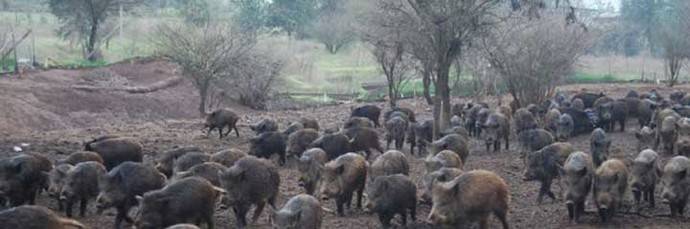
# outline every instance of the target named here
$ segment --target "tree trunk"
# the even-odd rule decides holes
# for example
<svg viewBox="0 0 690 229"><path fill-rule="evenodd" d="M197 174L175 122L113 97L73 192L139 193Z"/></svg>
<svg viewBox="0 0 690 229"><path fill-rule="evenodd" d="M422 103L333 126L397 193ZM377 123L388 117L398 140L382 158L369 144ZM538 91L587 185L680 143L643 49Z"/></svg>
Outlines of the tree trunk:
<svg viewBox="0 0 690 229"><path fill-rule="evenodd" d="M206 111L206 107L208 96L208 91L210 84L210 78L206 78L208 79L203 79L198 88L200 98L199 111L202 118L206 116L207 112Z"/></svg>
<svg viewBox="0 0 690 229"><path fill-rule="evenodd" d="M398 101L397 94L394 84L395 84L394 80L391 79L391 77L386 77L389 79L388 86L389 103L391 107L397 107L397 99Z"/></svg>
<svg viewBox="0 0 690 229"><path fill-rule="evenodd" d="M426 66L425 69L423 71L423 97L424 95L426 102L427 100L427 104L432 105L434 104L434 101L430 94L431 76L431 71L428 70Z"/></svg>
<svg viewBox="0 0 690 229"><path fill-rule="evenodd" d="M91 26L89 38L88 38L86 50L87 54L87 60L91 61L95 61L96 60L96 56L94 51L96 43L98 28L99 23L98 20L93 20Z"/></svg>
<svg viewBox="0 0 690 229"><path fill-rule="evenodd" d="M449 63L444 63L439 66L437 77L437 82L435 86L437 91L436 95L440 95L441 105L440 124L439 128L443 129L447 128L450 118L450 109L451 107L449 81L449 72L451 64Z"/></svg>
<svg viewBox="0 0 690 229"><path fill-rule="evenodd" d="M441 113L441 101L440 96L436 95L435 97L434 95L433 108L433 138L434 140L439 139L441 130L439 129L441 128L440 123L441 117L440 119Z"/></svg>

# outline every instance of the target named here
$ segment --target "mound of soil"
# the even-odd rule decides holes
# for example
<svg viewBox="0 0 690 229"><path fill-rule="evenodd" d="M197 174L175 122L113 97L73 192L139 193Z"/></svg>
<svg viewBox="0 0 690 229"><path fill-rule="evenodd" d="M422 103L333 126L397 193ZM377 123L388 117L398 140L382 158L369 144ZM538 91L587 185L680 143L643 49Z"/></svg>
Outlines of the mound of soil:
<svg viewBox="0 0 690 229"><path fill-rule="evenodd" d="M178 76L175 71L175 65L161 61L139 61L118 63L104 68L75 70L52 70L32 73L0 79L0 132L9 132L66 129L171 119L190 119L199 117L197 106L199 97L192 83ZM153 87L159 90L144 90L148 87Z"/></svg>

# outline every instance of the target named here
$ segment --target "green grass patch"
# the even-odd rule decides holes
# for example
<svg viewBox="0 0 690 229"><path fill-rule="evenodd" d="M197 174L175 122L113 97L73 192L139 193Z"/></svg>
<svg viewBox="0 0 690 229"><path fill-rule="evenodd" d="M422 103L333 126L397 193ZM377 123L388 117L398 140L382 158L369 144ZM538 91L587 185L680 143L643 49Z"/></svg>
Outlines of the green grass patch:
<svg viewBox="0 0 690 229"><path fill-rule="evenodd" d="M594 74L581 72L577 72L571 76L567 79L567 83L576 84L582 84L605 83L612 83L624 81L626 80L610 74Z"/></svg>

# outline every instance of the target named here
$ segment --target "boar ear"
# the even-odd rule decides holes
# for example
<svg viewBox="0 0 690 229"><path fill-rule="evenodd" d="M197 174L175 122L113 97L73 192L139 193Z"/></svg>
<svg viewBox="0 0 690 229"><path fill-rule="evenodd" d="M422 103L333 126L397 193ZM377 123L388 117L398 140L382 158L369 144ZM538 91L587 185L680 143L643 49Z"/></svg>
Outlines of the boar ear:
<svg viewBox="0 0 690 229"><path fill-rule="evenodd" d="M335 170L337 174L343 174L345 170L345 165L341 165L339 166L338 166Z"/></svg>

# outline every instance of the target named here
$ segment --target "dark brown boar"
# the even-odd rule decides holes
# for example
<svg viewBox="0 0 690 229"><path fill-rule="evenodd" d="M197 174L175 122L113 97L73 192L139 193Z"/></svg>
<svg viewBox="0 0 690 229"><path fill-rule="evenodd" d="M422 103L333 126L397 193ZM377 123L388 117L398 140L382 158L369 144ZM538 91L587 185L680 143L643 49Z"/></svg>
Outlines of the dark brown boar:
<svg viewBox="0 0 690 229"><path fill-rule="evenodd" d="M303 126L306 129L312 129L318 131L320 130L320 126L318 122L318 120L310 118L302 117L299 121Z"/></svg>
<svg viewBox="0 0 690 229"><path fill-rule="evenodd" d="M508 119L501 113L496 112L489 115L486 121L483 125L483 129L485 130L484 138L487 152L488 152L493 144L493 152L496 152L500 150L501 140L505 141L505 149L508 150L509 146L510 124Z"/></svg>
<svg viewBox="0 0 690 229"><path fill-rule="evenodd" d="M389 175L376 177L367 188L367 198L366 209L371 212L377 213L383 228L390 228L391 219L397 215L401 215L403 227L407 225L407 218L408 212L414 222L416 219L416 206L417 202L416 185L406 176L402 174L397 174L393 175Z"/></svg>
<svg viewBox="0 0 690 229"><path fill-rule="evenodd" d="M66 164L75 165L82 162L92 161L104 164L103 158L97 153L93 152L85 151L80 151L72 153L66 158L58 161L56 164Z"/></svg>
<svg viewBox="0 0 690 229"><path fill-rule="evenodd" d="M488 217L493 213L501 222L504 229L508 229L509 227L507 216L510 202L510 194L506 182L500 177L493 172L482 170L473 170L465 173L448 182L437 182L433 189L432 198L433 206L427 220L430 224L437 225L459 227L475 221L479 221L479 227L483 229L488 229Z"/></svg>
<svg viewBox="0 0 690 229"><path fill-rule="evenodd" d="M360 127L365 128L374 128L374 125L372 121L366 118L360 117L350 117L343 125L343 129L355 128Z"/></svg>
<svg viewBox="0 0 690 229"><path fill-rule="evenodd" d="M380 154L384 153L383 149L380 144L378 133L375 129L371 128L352 128L344 130L346 136L347 135L350 140L350 150L353 152L364 151L367 159L371 154L371 149L376 149Z"/></svg>
<svg viewBox="0 0 690 229"><path fill-rule="evenodd" d="M323 169L322 174L322 184L320 188L320 195L322 199L327 200L330 198L335 199L338 214L344 216L344 211L343 207L350 207L352 201L353 191L358 193L356 205L359 208L363 207L361 202L366 181L368 166L365 158L360 155L352 153L347 153L326 164Z"/></svg>
<svg viewBox="0 0 690 229"><path fill-rule="evenodd" d="M373 122L374 123L374 127L377 128L380 126L379 123L379 118L381 114L381 108L375 105L364 105L359 107L351 109L351 117L360 117L367 118Z"/></svg>
<svg viewBox="0 0 690 229"><path fill-rule="evenodd" d="M143 148L141 144L133 138L119 137L121 138L110 138L100 141L87 143L84 148L85 151L90 151L98 153L103 158L104 164L109 171L116 166L127 161L138 162L142 162L143 156Z"/></svg>
<svg viewBox="0 0 690 229"><path fill-rule="evenodd" d="M168 177L172 177L173 173L174 163L178 158L188 153L197 152L203 152L199 147L193 146L187 146L183 147L176 147L170 150L164 152L161 157L157 160L155 168L162 173Z"/></svg>
<svg viewBox="0 0 690 229"><path fill-rule="evenodd" d="M671 217L682 216L690 196L690 179L687 174L690 174L690 160L684 156L677 156L670 159L664 167L661 179L662 191L661 195L662 199L662 203L670 205Z"/></svg>
<svg viewBox="0 0 690 229"><path fill-rule="evenodd" d="M657 166L658 154L654 151L650 149L646 149L639 153L633 161L631 172L631 187L635 203L639 211L641 208L641 200L648 201L653 209L654 205L655 207L654 192L658 178L658 168Z"/></svg>
<svg viewBox="0 0 690 229"><path fill-rule="evenodd" d="M350 140L345 134L341 133L333 133L329 134L325 134L320 137L311 144L311 147L323 149L328 155L328 160L332 160L348 152L351 152Z"/></svg>
<svg viewBox="0 0 690 229"><path fill-rule="evenodd" d="M426 121L421 121L417 123L413 123L411 126L411 130L408 136L407 142L410 144L411 154L414 154L414 148L417 147L417 151L418 155L424 155L427 147L427 143L431 142L433 137L433 121L429 120L424 120Z"/></svg>
<svg viewBox="0 0 690 229"><path fill-rule="evenodd" d="M405 118L395 116L385 121L386 134L385 139L386 137L386 143L387 147L385 148L389 149L391 142L395 141L395 149L400 150L402 149L405 141L405 136L408 130L409 123Z"/></svg>
<svg viewBox="0 0 690 229"><path fill-rule="evenodd" d="M422 179L422 183L423 187L422 186L421 202L424 203L430 204L432 199L432 190L435 182L447 182L452 180L463 173L461 169L449 167L443 167L439 169L429 173L425 174Z"/></svg>
<svg viewBox="0 0 690 229"><path fill-rule="evenodd" d="M574 135L575 126L573 118L568 114L562 114L559 118L558 120L556 134L556 139L559 141L568 141L568 139Z"/></svg>
<svg viewBox="0 0 690 229"><path fill-rule="evenodd" d="M38 191L46 187L48 182L47 172L44 167L44 162L36 157L26 154L21 154L13 157L0 160L0 197L4 197L9 201L11 206L18 206L24 204L34 204Z"/></svg>
<svg viewBox="0 0 690 229"><path fill-rule="evenodd" d="M214 186L208 181L204 179L196 177L189 177L173 182L162 189L145 193L143 196L136 196L140 203L140 213L135 224L139 229L156 229L170 226L181 223L197 223L204 222L208 229L214 229L214 213L216 200L224 191Z"/></svg>
<svg viewBox="0 0 690 229"><path fill-rule="evenodd" d="M677 127L676 123L678 118L671 116L664 118L664 119L658 131L658 141L661 145L666 153L670 154L674 152L674 145L678 138Z"/></svg>
<svg viewBox="0 0 690 229"><path fill-rule="evenodd" d="M557 130L558 126L558 122L560 118L561 114L559 110L557 109L550 109L546 114L544 118L544 129L548 130L549 131L554 135L556 135Z"/></svg>
<svg viewBox="0 0 690 229"><path fill-rule="evenodd" d="M134 222L128 215L129 210L138 204L135 196L144 194L149 191L160 189L165 185L166 180L165 176L154 168L141 163L129 162L124 162L111 170L99 180L98 184L100 192L97 198L97 207L99 214L104 210L112 207L116 208L117 212L115 219L115 228L119 229L122 228L122 220L127 221L129 224Z"/></svg>
<svg viewBox="0 0 690 229"><path fill-rule="evenodd" d="M544 147L554 143L554 139L553 135L549 132L543 129L532 129L521 132L518 136L518 140L524 153L525 152L531 152L539 150Z"/></svg>
<svg viewBox="0 0 690 229"><path fill-rule="evenodd" d="M217 129L219 133L219 138L223 139L223 137L228 135L234 130L238 138L239 136L239 132L237 128L237 123L240 119L238 115L232 111L224 108L225 109L219 109L212 112L206 116L206 120L204 126L208 128L207 135L209 135L215 129ZM223 130L227 127L229 132L223 134Z"/></svg>
<svg viewBox="0 0 690 229"><path fill-rule="evenodd" d="M597 127L592 133L590 137L590 149L595 167L598 167L605 161L609 158L609 154L611 143L611 139L607 135L603 129Z"/></svg>
<svg viewBox="0 0 690 229"><path fill-rule="evenodd" d="M223 150L218 152L211 155L211 160L209 161L213 162L218 163L226 167L231 167L233 166L235 162L244 157L247 156L247 153L234 149L230 149L226 150Z"/></svg>
<svg viewBox="0 0 690 229"><path fill-rule="evenodd" d="M522 108L517 110L513 116L514 118L515 125L515 129L516 133L520 133L524 131L533 129L538 128L538 125L535 118L533 114L526 109Z"/></svg>
<svg viewBox="0 0 690 229"><path fill-rule="evenodd" d="M183 155L174 161L173 174L177 174L188 170L192 167L199 164L210 161L211 156L209 154L198 152L192 152Z"/></svg>
<svg viewBox="0 0 690 229"><path fill-rule="evenodd" d="M249 154L261 158L269 159L273 154L277 154L279 158L279 165L284 165L286 161L286 143L287 137L280 132L276 131L272 131L268 132L265 132L251 139L250 140L250 147Z"/></svg>
<svg viewBox="0 0 690 229"><path fill-rule="evenodd" d="M594 201L602 221L607 222L612 218L621 207L626 191L628 184L628 170L626 166L622 161L615 159L609 159L600 165L596 171L593 184L593 189Z"/></svg>
<svg viewBox="0 0 690 229"><path fill-rule="evenodd" d="M222 186L227 192L223 200L227 206L232 207L236 220L236 228L244 228L247 226L246 215L252 205L256 205L252 220L254 223L258 220L266 203L275 208L275 201L279 192L280 178L277 167L267 160L258 158L251 156L247 156L238 161L231 167L219 174Z"/></svg>
<svg viewBox="0 0 690 229"><path fill-rule="evenodd" d="M545 147L540 150L533 152L527 154L525 158L525 169L523 175L523 181L532 181L536 180L540 182L541 186L537 200L538 204L542 202L544 195L548 195L554 201L557 199L551 190L551 185L554 179L559 178L559 168L563 167L564 163L570 154L574 152L574 149L572 145L568 143L557 142Z"/></svg>
<svg viewBox="0 0 690 229"><path fill-rule="evenodd" d="M579 221L580 216L585 213L585 203L591 189L594 171L591 157L587 154L583 152L574 152L568 157L563 166L563 174L566 186L565 199L566 206L570 220L576 223Z"/></svg>
<svg viewBox="0 0 690 229"><path fill-rule="evenodd" d="M28 206L22 206L9 209L0 212L0 222L2 222L1 228L41 229L55 229L78 228L83 229L87 227L77 221L72 219L62 218L48 208L41 206L35 206L32 205Z"/></svg>
<svg viewBox="0 0 690 229"><path fill-rule="evenodd" d="M287 147L287 154L294 157L299 158L305 150L307 150L314 141L319 138L319 132L313 129L304 129L296 132L288 136Z"/></svg>
<svg viewBox="0 0 690 229"><path fill-rule="evenodd" d="M250 129L254 131L257 135L268 132L274 132L279 130L278 125L276 121L272 119L262 119L262 120L254 124L250 125Z"/></svg>
<svg viewBox="0 0 690 229"><path fill-rule="evenodd" d="M368 173L369 177L369 181L373 181L376 177L383 176L398 174L409 175L409 165L408 161L406 157L402 152L395 150L390 150L376 158L370 167Z"/></svg>
<svg viewBox="0 0 690 229"><path fill-rule="evenodd" d="M655 131L650 128L646 126L643 127L643 128L635 132L635 137L637 140L637 150L640 151L647 149L652 149L654 148L655 140Z"/></svg>
<svg viewBox="0 0 690 229"><path fill-rule="evenodd" d="M444 150L435 155L429 155L425 160L425 164L426 172L429 173L433 172L442 168L455 168L462 169L464 165L462 159L455 153L449 150Z"/></svg>
<svg viewBox="0 0 690 229"><path fill-rule="evenodd" d="M321 177L321 171L323 167L328 161L328 156L325 151L319 148L313 148L304 152L298 161L298 169L301 175L299 181L299 185L305 188L305 192L310 195L314 195L320 181Z"/></svg>
<svg viewBox="0 0 690 229"><path fill-rule="evenodd" d="M431 147L430 154L434 155L444 150L449 150L458 154L463 163L467 163L467 158L469 155L469 139L463 136L456 134L450 134L430 144L430 149Z"/></svg>
<svg viewBox="0 0 690 229"><path fill-rule="evenodd" d="M80 203L80 216L84 217L89 200L95 199L99 195L98 181L106 172L105 168L101 163L90 161L92 162L85 162L79 163L69 170L67 172L64 181L64 185L61 191L60 198L65 204L65 212L68 217L72 217L72 207L78 200Z"/></svg>
<svg viewBox="0 0 690 229"><path fill-rule="evenodd" d="M73 168L73 165L67 164L59 164L48 173L49 188L48 189L48 195L52 197L56 198L58 204L58 208L60 211L64 210L63 206L63 202L60 198L60 194L62 191L68 171Z"/></svg>
<svg viewBox="0 0 690 229"><path fill-rule="evenodd" d="M195 165L186 171L182 172L176 174L175 180L177 180L189 177L199 177L205 179L215 186L220 186L220 179L218 174L226 169L227 167L221 164L213 162L207 162Z"/></svg>
<svg viewBox="0 0 690 229"><path fill-rule="evenodd" d="M301 194L290 199L280 210L274 211L272 215L271 215L273 227L277 229L320 229L321 227L323 215L321 205L317 199L309 195Z"/></svg>

